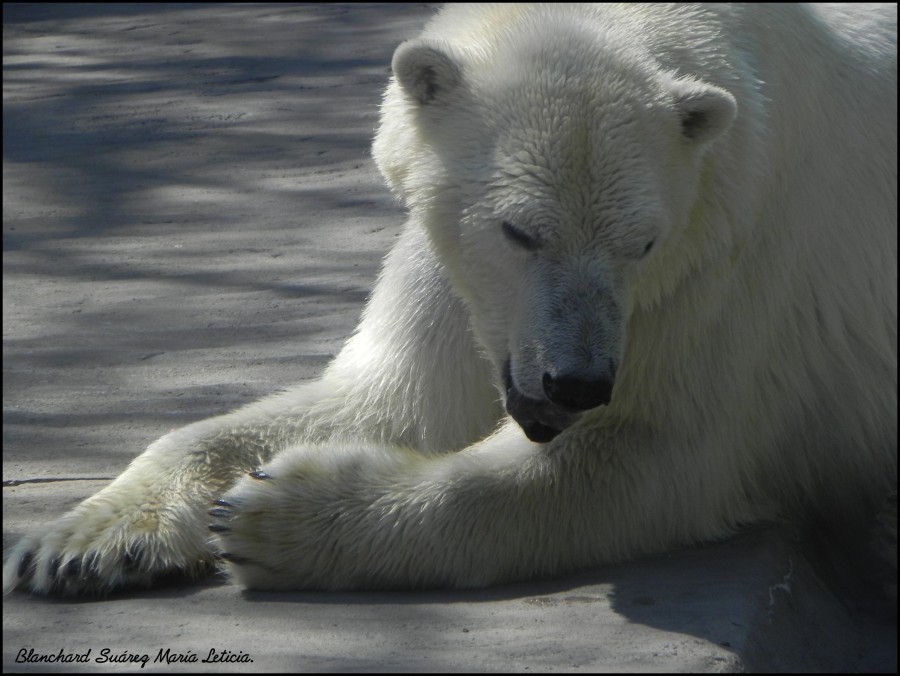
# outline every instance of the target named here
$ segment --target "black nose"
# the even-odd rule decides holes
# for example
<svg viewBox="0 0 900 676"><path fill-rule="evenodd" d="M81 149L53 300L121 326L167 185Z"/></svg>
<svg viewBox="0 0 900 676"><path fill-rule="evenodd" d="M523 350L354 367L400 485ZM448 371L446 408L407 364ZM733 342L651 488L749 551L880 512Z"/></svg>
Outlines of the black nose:
<svg viewBox="0 0 900 676"><path fill-rule="evenodd" d="M606 379L598 379L592 380L562 375L554 377L548 373L544 373L542 381L544 391L548 399L554 404L575 411L582 411L609 404L613 387L613 381Z"/></svg>

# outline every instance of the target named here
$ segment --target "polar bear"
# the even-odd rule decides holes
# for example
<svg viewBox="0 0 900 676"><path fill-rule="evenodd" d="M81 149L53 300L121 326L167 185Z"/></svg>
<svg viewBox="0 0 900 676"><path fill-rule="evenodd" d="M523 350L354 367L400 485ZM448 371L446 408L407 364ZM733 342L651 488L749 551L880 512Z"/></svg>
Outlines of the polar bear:
<svg viewBox="0 0 900 676"><path fill-rule="evenodd" d="M4 587L63 593L103 592L174 570L196 575L224 562L241 584L258 589L469 587L563 573L726 536L746 524L772 519L824 519L851 530L871 517L896 485L897 402L896 15L895 7L532 5L446 7L419 36L397 48L374 148L377 165L410 214L408 224L388 258L358 328L320 379L225 415L176 430L152 444L115 482L12 550L4 569Z"/></svg>

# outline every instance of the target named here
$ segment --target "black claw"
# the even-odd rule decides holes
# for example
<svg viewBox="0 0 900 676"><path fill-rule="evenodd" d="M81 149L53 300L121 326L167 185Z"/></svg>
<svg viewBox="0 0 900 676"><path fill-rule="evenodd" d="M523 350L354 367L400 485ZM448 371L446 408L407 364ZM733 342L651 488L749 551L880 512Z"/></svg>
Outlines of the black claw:
<svg viewBox="0 0 900 676"><path fill-rule="evenodd" d="M234 513L230 510L222 508L214 508L209 510L208 510L207 514L214 517L223 518L230 518Z"/></svg>
<svg viewBox="0 0 900 676"><path fill-rule="evenodd" d="M249 563L252 561L248 558L226 552L219 553L219 558L234 564L240 565Z"/></svg>
<svg viewBox="0 0 900 676"><path fill-rule="evenodd" d="M260 470L256 470L249 473L249 477L259 480L268 480L272 478L271 476Z"/></svg>
<svg viewBox="0 0 900 676"><path fill-rule="evenodd" d="M209 524L208 529L212 532L230 532L231 529L229 527L219 524Z"/></svg>
<svg viewBox="0 0 900 676"><path fill-rule="evenodd" d="M223 507L230 508L234 507L234 505L223 499L218 499L214 501L214 504Z"/></svg>
<svg viewBox="0 0 900 676"><path fill-rule="evenodd" d="M20 560L17 572L19 578L24 578L28 572L33 562L34 557L33 553L30 551L23 556L24 557Z"/></svg>
<svg viewBox="0 0 900 676"><path fill-rule="evenodd" d="M56 558L52 559L49 566L49 573L51 577L56 577L60 564L60 560L57 556Z"/></svg>

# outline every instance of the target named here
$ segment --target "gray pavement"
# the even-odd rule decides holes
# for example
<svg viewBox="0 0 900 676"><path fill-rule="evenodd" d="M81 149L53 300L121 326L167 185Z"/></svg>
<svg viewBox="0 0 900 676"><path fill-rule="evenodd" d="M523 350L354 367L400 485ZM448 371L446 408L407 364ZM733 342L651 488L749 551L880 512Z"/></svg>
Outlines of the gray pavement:
<svg viewBox="0 0 900 676"><path fill-rule="evenodd" d="M4 549L102 487L150 442L168 430L233 408L321 371L354 326L384 254L398 233L403 214L380 182L368 151L394 46L417 31L434 9L424 5L223 5L205 4L4 5L3 212ZM876 620L829 590L790 535L763 529L723 543L569 577L463 593L250 594L221 579L193 585L178 581L101 600L44 600L13 593L3 607L3 671L383 671L450 670L585 671L896 670L896 625ZM87 661L58 663L21 661L60 653ZM204 662L211 652L252 662Z"/></svg>

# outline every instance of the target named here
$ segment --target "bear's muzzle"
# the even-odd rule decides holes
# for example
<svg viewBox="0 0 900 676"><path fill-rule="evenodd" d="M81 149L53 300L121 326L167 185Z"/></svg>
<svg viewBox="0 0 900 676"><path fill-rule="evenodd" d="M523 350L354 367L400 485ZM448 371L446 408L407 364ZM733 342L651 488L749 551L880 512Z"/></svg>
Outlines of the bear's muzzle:
<svg viewBox="0 0 900 676"><path fill-rule="evenodd" d="M576 421L581 411L608 403L611 395L612 384L605 383L601 386L588 388L583 382L577 380L578 388L570 386L573 379L554 379L545 374L543 384L545 391L548 395L548 399L536 399L523 394L516 386L512 378L511 361L508 357L504 367L504 381L506 397L505 407L510 416L516 421L530 440L539 443L547 443ZM552 393L555 401L549 398Z"/></svg>

